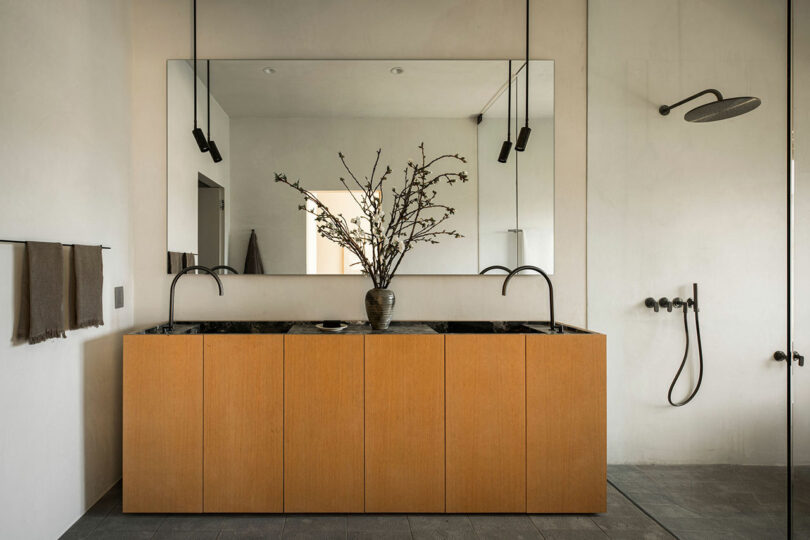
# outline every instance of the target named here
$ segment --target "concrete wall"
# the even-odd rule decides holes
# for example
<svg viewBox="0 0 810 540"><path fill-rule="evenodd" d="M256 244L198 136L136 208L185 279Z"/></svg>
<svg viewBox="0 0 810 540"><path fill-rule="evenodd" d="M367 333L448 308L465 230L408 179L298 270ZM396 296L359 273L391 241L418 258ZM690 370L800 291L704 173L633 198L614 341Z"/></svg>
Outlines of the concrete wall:
<svg viewBox="0 0 810 540"><path fill-rule="evenodd" d="M785 462L785 367L770 358L775 350L785 348L786 309L785 222L786 91L785 2L766 0L591 0L589 7L588 178L588 303L590 327L608 334L608 461L613 462L778 464ZM684 353L683 324L680 313L653 313L642 305L646 296L690 297L692 281L701 285L701 324L705 362L703 385L695 401L680 409L667 405L667 391ZM728 96L759 96L763 106L746 115L716 123L696 124L683 121L688 105L663 118L657 111L660 104L673 103L705 88L716 88ZM689 367L674 395L680 400L697 378L694 332Z"/></svg>
<svg viewBox="0 0 810 540"><path fill-rule="evenodd" d="M23 246L0 243L0 500L0 538L56 539L121 476L121 335L131 327L134 313L129 198L130 160L130 86L128 2L122 1L32 1L0 0L0 161L4 166L0 181L0 238L107 245L113 249L104 251L104 327L68 332L68 337L33 345L14 345L11 341L17 322ZM125 287L125 308L114 310L113 286Z"/></svg>

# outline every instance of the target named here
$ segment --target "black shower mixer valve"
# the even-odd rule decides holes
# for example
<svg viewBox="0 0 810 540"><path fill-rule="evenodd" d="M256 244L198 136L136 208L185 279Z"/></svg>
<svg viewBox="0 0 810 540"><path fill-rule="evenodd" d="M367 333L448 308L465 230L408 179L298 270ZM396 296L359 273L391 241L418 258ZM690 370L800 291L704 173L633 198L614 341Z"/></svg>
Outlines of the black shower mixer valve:
<svg viewBox="0 0 810 540"><path fill-rule="evenodd" d="M646 298L644 303L647 308L650 308L657 312L662 308L666 309L667 312L672 312L674 307L674 309L686 309L694 307L694 301L691 297L684 300L679 297L676 297L671 300L666 297L661 297L658 301L651 297Z"/></svg>

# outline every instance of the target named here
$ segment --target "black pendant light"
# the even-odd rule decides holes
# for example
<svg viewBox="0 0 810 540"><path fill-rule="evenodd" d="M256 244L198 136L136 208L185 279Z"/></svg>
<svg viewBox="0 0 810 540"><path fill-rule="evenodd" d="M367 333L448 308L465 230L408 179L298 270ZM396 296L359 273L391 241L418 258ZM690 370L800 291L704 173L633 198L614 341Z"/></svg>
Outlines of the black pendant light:
<svg viewBox="0 0 810 540"><path fill-rule="evenodd" d="M207 124L208 146L209 151L212 158L215 163L218 163L222 161L222 157L218 149L216 144L211 137L211 126L210 128L211 110L210 106L211 98L210 75L210 60L206 60L207 78Z"/></svg>
<svg viewBox="0 0 810 540"><path fill-rule="evenodd" d="M202 130L198 127L197 120L197 44L196 21L196 0L193 0L193 80L194 122L194 127L192 132L195 139L201 152L207 152L209 148L208 142Z"/></svg>
<svg viewBox="0 0 810 540"><path fill-rule="evenodd" d="M526 41L525 46L526 50L525 69L525 75L526 79L525 86L525 98L526 102L525 113L525 124L520 130L515 147L515 151L524 151L526 147L531 131L529 127L529 35L529 0L526 0Z"/></svg>
<svg viewBox="0 0 810 540"><path fill-rule="evenodd" d="M512 63L511 58L508 62L508 101L507 124L507 140L503 142L501 150L498 159L499 163L506 163L512 147L511 136L511 99Z"/></svg>

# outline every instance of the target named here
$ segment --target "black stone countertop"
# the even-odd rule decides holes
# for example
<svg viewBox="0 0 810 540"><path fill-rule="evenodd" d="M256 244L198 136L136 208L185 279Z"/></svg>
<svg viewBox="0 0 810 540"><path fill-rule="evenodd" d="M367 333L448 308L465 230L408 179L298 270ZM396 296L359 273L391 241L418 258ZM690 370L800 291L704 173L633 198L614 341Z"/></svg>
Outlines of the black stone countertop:
<svg viewBox="0 0 810 540"><path fill-rule="evenodd" d="M349 326L341 332L325 332L314 326L321 321L186 321L175 323L174 329L170 331L165 324L132 332L137 335L177 335L200 334L314 334L333 335L350 334L354 335L377 334L383 335L432 334L550 334L548 322L503 321L393 321L388 330L374 331L366 321L343 321ZM587 330L559 323L557 333L570 334L589 334L594 333Z"/></svg>

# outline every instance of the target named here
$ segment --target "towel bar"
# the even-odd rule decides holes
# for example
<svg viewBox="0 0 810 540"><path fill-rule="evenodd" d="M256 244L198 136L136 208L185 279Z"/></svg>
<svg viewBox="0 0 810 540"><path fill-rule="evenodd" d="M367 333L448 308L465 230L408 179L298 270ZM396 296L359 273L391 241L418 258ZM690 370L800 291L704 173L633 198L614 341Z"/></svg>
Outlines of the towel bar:
<svg viewBox="0 0 810 540"><path fill-rule="evenodd" d="M26 244L27 242L28 241L14 240L10 240L0 239L0 243L11 243ZM67 247L72 247L76 245L74 244L62 244L62 246ZM103 249L111 249L111 247L103 246L100 247Z"/></svg>

